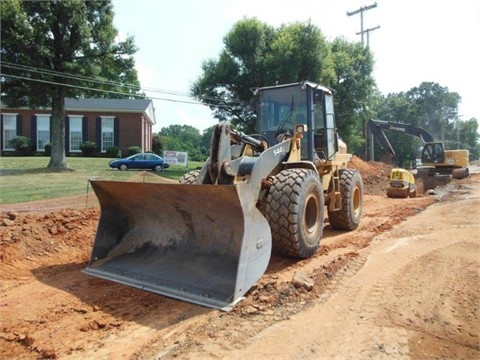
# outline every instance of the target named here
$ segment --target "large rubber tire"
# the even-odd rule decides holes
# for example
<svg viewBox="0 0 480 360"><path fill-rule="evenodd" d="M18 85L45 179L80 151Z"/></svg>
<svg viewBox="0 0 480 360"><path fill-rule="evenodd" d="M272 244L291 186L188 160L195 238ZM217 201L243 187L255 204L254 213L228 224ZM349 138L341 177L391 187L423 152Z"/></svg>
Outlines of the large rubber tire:
<svg viewBox="0 0 480 360"><path fill-rule="evenodd" d="M125 171L129 168L128 167L126 164L121 164L119 167L120 170Z"/></svg>
<svg viewBox="0 0 480 360"><path fill-rule="evenodd" d="M161 165L156 165L154 169L154 171L158 172L162 172L163 170L163 166Z"/></svg>
<svg viewBox="0 0 480 360"><path fill-rule="evenodd" d="M179 179L179 183L182 184L194 184L198 185L199 184L200 170L194 170L185 174Z"/></svg>
<svg viewBox="0 0 480 360"><path fill-rule="evenodd" d="M273 181L268 194L265 214L271 228L273 249L281 255L300 258L307 258L312 256L318 248L323 232L325 207L323 191L317 173L312 170L304 169L288 169L280 172Z"/></svg>
<svg viewBox="0 0 480 360"><path fill-rule="evenodd" d="M333 229L351 231L357 228L361 219L363 211L363 184L362 179L358 171L350 169L342 169L340 172L340 189L342 206L340 210L334 211L328 211L328 216L330 224Z"/></svg>

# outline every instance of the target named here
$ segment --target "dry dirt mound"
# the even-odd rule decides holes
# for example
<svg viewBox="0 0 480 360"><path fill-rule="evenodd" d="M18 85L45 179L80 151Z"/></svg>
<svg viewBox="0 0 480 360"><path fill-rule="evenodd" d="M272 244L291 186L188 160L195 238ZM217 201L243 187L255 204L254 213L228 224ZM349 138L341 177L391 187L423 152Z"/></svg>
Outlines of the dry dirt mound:
<svg viewBox="0 0 480 360"><path fill-rule="evenodd" d="M364 186L364 193L370 195L382 195L386 194L386 190L388 185L391 169L392 171L393 166L381 162L377 162L373 161L366 162L355 156L353 156L348 166L359 171L362 177L363 182Z"/></svg>
<svg viewBox="0 0 480 360"><path fill-rule="evenodd" d="M0 276L2 280L19 278L30 275L32 270L40 266L54 262L69 263L83 263L87 261L94 237L100 211L96 209L65 209L60 211L46 214L23 214L13 211L3 214L1 221L3 226L0 226L0 260L3 268Z"/></svg>

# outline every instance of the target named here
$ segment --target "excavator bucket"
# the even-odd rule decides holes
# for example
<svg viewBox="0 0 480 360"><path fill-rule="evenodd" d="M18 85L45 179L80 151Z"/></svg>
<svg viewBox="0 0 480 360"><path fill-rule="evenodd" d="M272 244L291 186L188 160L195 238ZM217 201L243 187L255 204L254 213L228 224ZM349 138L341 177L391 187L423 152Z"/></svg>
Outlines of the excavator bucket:
<svg viewBox="0 0 480 360"><path fill-rule="evenodd" d="M269 262L271 250L271 234L268 222L255 206L255 201L247 183L232 185L203 185L163 184L98 180L89 180L101 206L101 215L88 267L82 271L88 274L178 299L213 308L227 310L235 304L265 272Z"/></svg>

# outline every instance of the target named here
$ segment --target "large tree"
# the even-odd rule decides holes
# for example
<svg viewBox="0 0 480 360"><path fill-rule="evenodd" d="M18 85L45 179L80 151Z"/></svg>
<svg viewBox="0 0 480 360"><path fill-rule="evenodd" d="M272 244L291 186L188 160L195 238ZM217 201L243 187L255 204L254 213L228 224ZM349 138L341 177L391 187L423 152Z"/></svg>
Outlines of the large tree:
<svg viewBox="0 0 480 360"><path fill-rule="evenodd" d="M205 161L207 148L206 150L202 145L202 136L197 128L187 125L170 125L170 126L162 128L159 133L161 143L164 150L188 151L190 160L198 161Z"/></svg>
<svg viewBox="0 0 480 360"><path fill-rule="evenodd" d="M413 107L414 119L417 125L428 130L434 136L435 140L444 141L448 139L458 118L458 105L461 99L458 93L449 91L448 88L433 82L422 82L418 87L414 87L406 93Z"/></svg>
<svg viewBox="0 0 480 360"><path fill-rule="evenodd" d="M369 50L357 44L338 39L329 44L319 28L310 22L296 22L275 28L254 18L244 18L235 24L224 38L224 47L217 60L211 59L203 63L203 72L191 88L193 96L209 105L218 120L229 120L236 126L248 132L253 131L254 118L248 108L252 87L266 86L308 80L326 85L338 90L336 101L338 125L340 132L347 142L353 139L359 144L363 140L354 138L362 128L363 113L368 111L371 95L374 91L375 83L372 77L373 65L373 58Z"/></svg>
<svg viewBox="0 0 480 360"><path fill-rule="evenodd" d="M457 110L461 98L457 92L449 92L448 88L432 82L424 82L406 92L388 94L379 104L377 108L377 117L382 120L410 124L420 127L431 133L435 141L441 141L445 143L447 149L468 148L473 156L478 153L478 142L479 136L477 132L478 124L476 118L464 122L459 120ZM398 162L400 166L406 161L419 156L419 149L422 144L421 140L394 132L385 131L397 155ZM383 152L379 151L379 155Z"/></svg>
<svg viewBox="0 0 480 360"><path fill-rule="evenodd" d="M46 107L52 108L51 121L51 156L48 167L62 169L67 168L65 157L65 98L90 96L101 97L124 97L141 96L133 56L136 51L133 38L129 37L124 41L117 41L117 31L113 26L114 13L111 1L58 0L50 1L31 1L5 0L0 3L1 24L2 88L2 101L10 107L26 106L31 108Z"/></svg>
<svg viewBox="0 0 480 360"><path fill-rule="evenodd" d="M374 65L373 55L368 48L357 42L353 43L347 41L343 38L336 38L330 44L330 62L334 78L327 83L336 90L335 99L337 123L340 135L346 139L348 145L359 153L364 141L363 129L367 120L373 117L372 108L380 95L376 87L376 84L372 74Z"/></svg>
<svg viewBox="0 0 480 360"><path fill-rule="evenodd" d="M224 38L224 47L217 60L211 59L202 64L203 73L192 86L192 95L209 106L214 112L214 116L220 120L230 120L235 125L247 131L253 131L253 118L248 109L248 104L252 95L250 88L255 87L306 80L321 82L322 71L326 66L328 55L328 49L325 39L320 30L309 22L303 23L298 22L287 25L283 25L277 29L254 18L244 18L236 23L231 30Z"/></svg>

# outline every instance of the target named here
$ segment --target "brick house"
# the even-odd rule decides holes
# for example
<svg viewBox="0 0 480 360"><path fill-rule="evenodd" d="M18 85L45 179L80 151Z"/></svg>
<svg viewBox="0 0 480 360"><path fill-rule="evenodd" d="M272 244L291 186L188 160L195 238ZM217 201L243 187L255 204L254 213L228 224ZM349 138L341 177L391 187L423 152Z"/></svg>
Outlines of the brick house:
<svg viewBox="0 0 480 360"><path fill-rule="evenodd" d="M129 147L138 146L144 151L151 151L151 144L152 126L156 123L153 102L149 99L65 99L66 116L65 123L65 146L67 155L81 153L80 144L86 141L92 141L97 144L100 157L110 146L116 146L120 148L123 155L126 155ZM0 147L2 154L15 151L10 140L16 136L24 136L30 138L34 150L38 153L44 152L45 144L50 141L50 123L51 109L45 108L32 110L25 108L8 108L0 103L1 114L0 129L1 134Z"/></svg>

